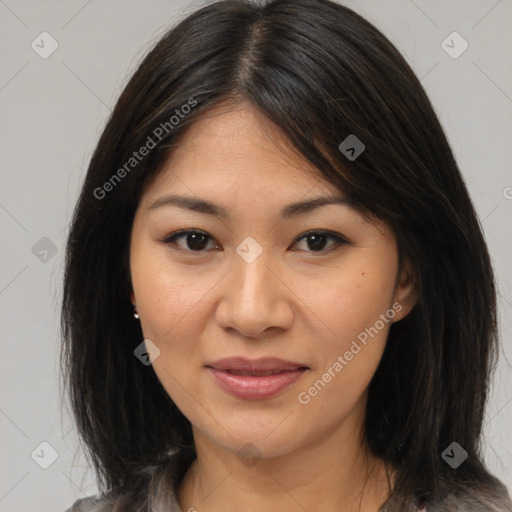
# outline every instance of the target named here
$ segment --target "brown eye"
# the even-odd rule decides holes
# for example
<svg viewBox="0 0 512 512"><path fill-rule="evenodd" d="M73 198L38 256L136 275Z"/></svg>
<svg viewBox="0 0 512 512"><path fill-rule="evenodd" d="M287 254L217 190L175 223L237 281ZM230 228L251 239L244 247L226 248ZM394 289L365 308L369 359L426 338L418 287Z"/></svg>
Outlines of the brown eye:
<svg viewBox="0 0 512 512"><path fill-rule="evenodd" d="M210 236L203 232L199 231L187 230L189 231L182 231L174 234L164 239L162 243L169 244L173 244L177 242L175 240L184 239L184 245L178 248L186 251L197 252L202 252L207 245L208 240L213 240Z"/></svg>
<svg viewBox="0 0 512 512"><path fill-rule="evenodd" d="M302 235L294 241L294 245L304 240L306 241L306 249L301 249L307 252L318 253L328 253L336 249L339 246L350 242L340 234L322 231L312 231ZM187 252L193 252L200 253L205 251L209 241L215 240L205 232L197 230L184 230L172 234L162 240L162 243L169 245L177 245L179 250ZM326 245L329 240L332 242L330 247L326 249ZM176 241L183 239L185 242L180 245ZM218 244L213 248L219 248Z"/></svg>
<svg viewBox="0 0 512 512"><path fill-rule="evenodd" d="M295 241L296 243L304 240L306 241L306 247L311 250L306 252L330 252L340 245L346 244L349 242L345 238L338 234L328 232L318 231L313 231L303 235ZM334 242L329 249L325 249L326 244L329 239Z"/></svg>

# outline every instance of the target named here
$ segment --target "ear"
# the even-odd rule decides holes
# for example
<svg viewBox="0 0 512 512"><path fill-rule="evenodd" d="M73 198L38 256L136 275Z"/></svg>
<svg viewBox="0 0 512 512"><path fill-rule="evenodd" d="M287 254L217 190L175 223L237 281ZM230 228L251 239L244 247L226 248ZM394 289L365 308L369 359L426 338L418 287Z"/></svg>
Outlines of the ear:
<svg viewBox="0 0 512 512"><path fill-rule="evenodd" d="M130 294L130 299L133 306L135 307L136 305L135 298L133 290Z"/></svg>
<svg viewBox="0 0 512 512"><path fill-rule="evenodd" d="M395 308L396 313L393 322L398 322L407 316L411 311L417 302L418 298L417 282L409 262L405 262L398 278L395 288L394 300L393 303L397 304Z"/></svg>

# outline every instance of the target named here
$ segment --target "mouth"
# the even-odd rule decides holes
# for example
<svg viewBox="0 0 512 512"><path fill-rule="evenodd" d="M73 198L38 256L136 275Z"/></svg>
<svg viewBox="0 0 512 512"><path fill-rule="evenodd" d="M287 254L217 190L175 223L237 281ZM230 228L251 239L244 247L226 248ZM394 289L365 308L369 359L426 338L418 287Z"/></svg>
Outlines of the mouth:
<svg viewBox="0 0 512 512"><path fill-rule="evenodd" d="M260 400L272 398L290 387L310 368L306 365L273 358L267 358L256 360L250 360L243 358L226 358L205 366L222 390L237 398L244 399Z"/></svg>
<svg viewBox="0 0 512 512"><path fill-rule="evenodd" d="M292 371L296 370L279 370L257 371L252 371L232 369L227 370L218 370L220 371L224 371L229 374L241 376L247 376L262 377L279 374L285 372ZM298 370L303 368L297 368ZM305 367L302 369L306 369Z"/></svg>
<svg viewBox="0 0 512 512"><path fill-rule="evenodd" d="M277 373L283 371L292 371L301 368L308 368L305 364L293 362L277 358L271 358L249 359L241 357L231 357L222 359L206 365L206 366L217 370L233 372L240 372L259 373L272 372Z"/></svg>

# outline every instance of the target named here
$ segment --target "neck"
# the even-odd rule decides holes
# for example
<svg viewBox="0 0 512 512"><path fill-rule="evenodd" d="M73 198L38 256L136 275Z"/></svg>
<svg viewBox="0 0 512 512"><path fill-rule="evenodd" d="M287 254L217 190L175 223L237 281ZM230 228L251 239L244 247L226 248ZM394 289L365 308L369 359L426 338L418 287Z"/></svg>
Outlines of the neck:
<svg viewBox="0 0 512 512"><path fill-rule="evenodd" d="M332 432L327 431L320 437L285 455L242 460L237 453L215 443L194 429L197 458L187 472L179 489L178 500L183 511L218 512L285 510L289 512L302 512L310 510L320 510L327 512L377 512L389 495L389 484L384 463L370 453L361 435L354 435L358 430L347 422Z"/></svg>

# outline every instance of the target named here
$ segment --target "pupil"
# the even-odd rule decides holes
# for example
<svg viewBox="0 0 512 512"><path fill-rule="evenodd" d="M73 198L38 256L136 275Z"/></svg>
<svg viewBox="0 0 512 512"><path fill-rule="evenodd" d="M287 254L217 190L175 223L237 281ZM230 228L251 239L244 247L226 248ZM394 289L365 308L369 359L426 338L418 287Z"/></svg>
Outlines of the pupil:
<svg viewBox="0 0 512 512"><path fill-rule="evenodd" d="M310 243L310 248L322 250L324 245L325 245L325 239L326 239L325 235L311 235L308 237L310 241L313 240L313 245L312 247Z"/></svg>
<svg viewBox="0 0 512 512"><path fill-rule="evenodd" d="M188 242L192 242L187 244L189 249L196 250L202 250L206 245L206 236L199 233L193 233L188 235ZM309 242L308 243L310 249L322 251L325 245L326 237L325 235L309 235L308 238Z"/></svg>
<svg viewBox="0 0 512 512"><path fill-rule="evenodd" d="M193 233L188 235L188 240L192 239L192 243L188 245L190 249L200 250L203 249L206 244L205 243L201 243L197 244L200 246L194 245L196 246L193 245L198 243L197 240L202 238L206 239L205 235L204 235L197 233Z"/></svg>

